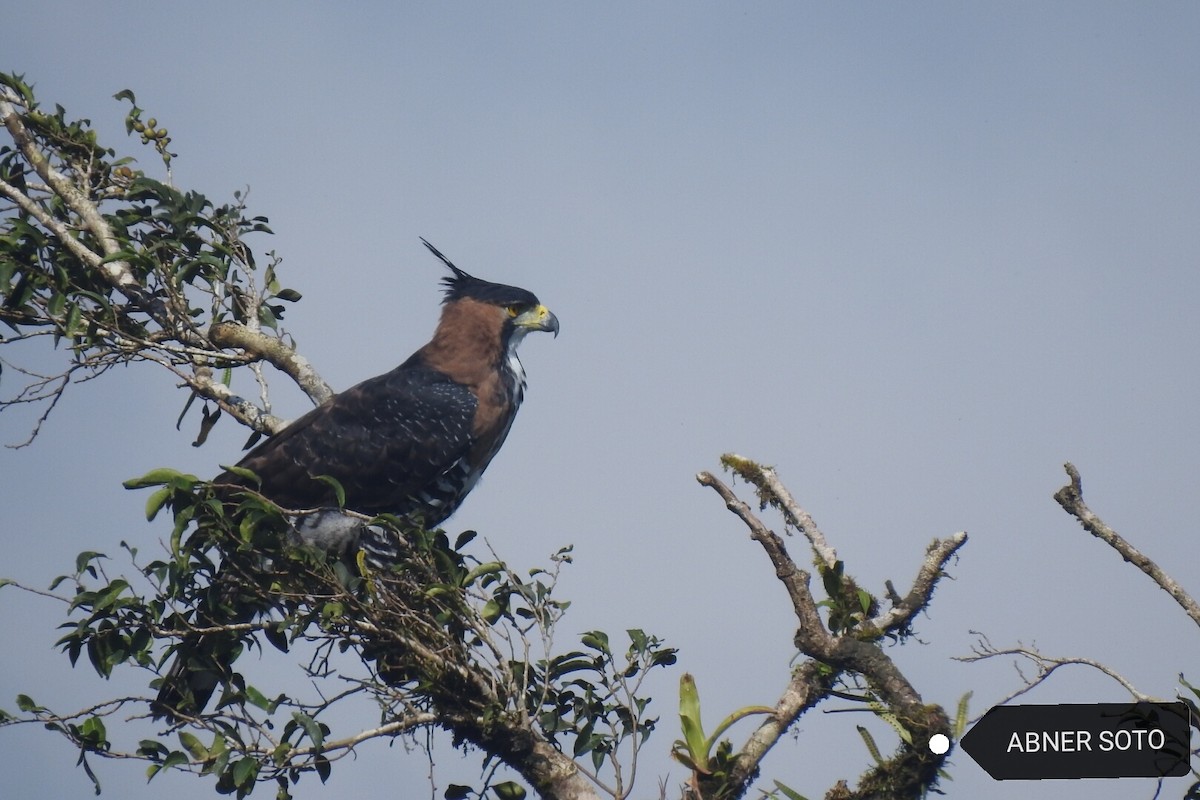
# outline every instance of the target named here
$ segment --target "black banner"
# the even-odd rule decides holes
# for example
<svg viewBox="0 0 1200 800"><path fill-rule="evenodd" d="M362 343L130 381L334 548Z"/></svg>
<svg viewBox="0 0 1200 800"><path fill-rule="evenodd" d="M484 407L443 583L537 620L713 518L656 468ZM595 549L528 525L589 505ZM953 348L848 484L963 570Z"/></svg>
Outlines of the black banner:
<svg viewBox="0 0 1200 800"><path fill-rule="evenodd" d="M1075 705L996 706L987 712L961 740L962 749L996 780L1021 780L1179 776L1189 774L1190 729L1187 706L1181 702L1169 703L1140 702Z"/></svg>

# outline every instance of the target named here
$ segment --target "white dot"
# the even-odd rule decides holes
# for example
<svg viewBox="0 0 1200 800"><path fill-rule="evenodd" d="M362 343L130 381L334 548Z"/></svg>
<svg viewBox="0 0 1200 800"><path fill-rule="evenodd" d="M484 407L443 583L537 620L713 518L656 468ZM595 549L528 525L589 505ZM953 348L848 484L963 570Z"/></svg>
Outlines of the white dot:
<svg viewBox="0 0 1200 800"><path fill-rule="evenodd" d="M950 744L949 738L943 734L938 733L931 737L928 744L929 748L934 754L941 755L948 751Z"/></svg>

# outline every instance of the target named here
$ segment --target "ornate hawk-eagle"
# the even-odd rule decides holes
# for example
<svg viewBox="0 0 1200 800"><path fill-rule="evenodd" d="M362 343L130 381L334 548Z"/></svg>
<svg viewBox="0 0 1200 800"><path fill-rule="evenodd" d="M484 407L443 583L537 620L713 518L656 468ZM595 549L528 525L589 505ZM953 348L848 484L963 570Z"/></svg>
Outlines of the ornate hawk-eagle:
<svg viewBox="0 0 1200 800"><path fill-rule="evenodd" d="M304 509L338 506L334 488L322 476L334 478L344 490L345 508L368 515L391 514L430 528L449 518L472 489L505 440L523 398L525 375L516 347L530 331L559 331L558 319L528 290L478 279L455 266L434 246L422 239L427 248L449 268L441 318L432 340L392 371L373 377L331 398L246 455L238 465L254 472L261 480L257 490L284 509ZM337 523L315 515L298 526L303 537L320 542L339 531ZM361 543L371 561L385 564L396 554L386 541L367 535ZM247 483L244 479L226 472L214 482Z"/></svg>
<svg viewBox="0 0 1200 800"><path fill-rule="evenodd" d="M229 471L218 476L213 483L253 488L284 509L324 509L293 520L300 539L330 550L358 544L368 562L377 568L396 561L398 548L386 529L363 525L340 514L335 488L323 476L335 479L344 491L344 508L367 515L391 514L428 529L441 523L459 507L505 441L523 397L526 376L516 351L529 331L559 332L558 319L528 290L474 278L451 262L423 238L424 245L453 273L443 279L445 290L442 314L432 339L396 368L343 391L301 417L247 454L237 465L256 474L258 483ZM158 695L157 714L199 713L229 670L218 640L203 636L180 644L173 667L164 678Z"/></svg>

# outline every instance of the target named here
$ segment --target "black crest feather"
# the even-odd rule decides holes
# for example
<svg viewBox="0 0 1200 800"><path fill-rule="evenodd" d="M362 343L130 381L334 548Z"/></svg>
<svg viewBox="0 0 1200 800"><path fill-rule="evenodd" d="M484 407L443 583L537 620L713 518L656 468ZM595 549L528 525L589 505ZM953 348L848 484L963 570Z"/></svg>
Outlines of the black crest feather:
<svg viewBox="0 0 1200 800"><path fill-rule="evenodd" d="M534 294L518 287L495 283L476 278L453 264L444 254L422 236L421 241L453 274L442 278L442 282L445 287L445 295L443 303L469 298L497 305L510 305L535 306L540 303Z"/></svg>

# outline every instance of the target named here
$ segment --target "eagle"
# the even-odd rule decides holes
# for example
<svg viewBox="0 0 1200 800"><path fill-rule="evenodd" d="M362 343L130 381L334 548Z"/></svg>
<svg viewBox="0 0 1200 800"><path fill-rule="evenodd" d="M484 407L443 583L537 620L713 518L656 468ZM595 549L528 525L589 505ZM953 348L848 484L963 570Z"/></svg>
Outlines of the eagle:
<svg viewBox="0 0 1200 800"><path fill-rule="evenodd" d="M530 331L560 332L558 318L529 290L479 279L459 268L425 239L420 240L447 268L441 317L431 340L397 367L335 395L244 455L236 470L227 470L213 479L228 499L241 488L254 490L285 510L308 510L290 519L298 540L330 552L357 548L369 566L384 569L398 561L400 548L391 529L363 524L343 513L342 508L368 516L393 515L413 526L430 529L439 525L459 507L504 443L522 401L527 379L516 349ZM154 709L157 717L200 713L219 684L229 676L230 648L239 644L209 635L199 635L178 644L174 662L162 680ZM197 608L196 620L207 622L213 618Z"/></svg>

